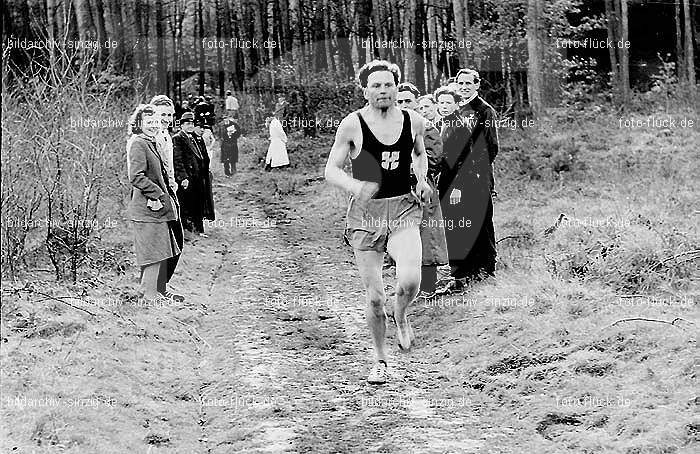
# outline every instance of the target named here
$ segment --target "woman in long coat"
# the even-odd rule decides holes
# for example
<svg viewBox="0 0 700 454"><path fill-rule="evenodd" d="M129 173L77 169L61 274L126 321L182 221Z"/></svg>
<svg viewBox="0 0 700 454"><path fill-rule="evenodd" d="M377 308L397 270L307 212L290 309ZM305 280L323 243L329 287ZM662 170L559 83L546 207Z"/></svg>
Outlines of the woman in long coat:
<svg viewBox="0 0 700 454"><path fill-rule="evenodd" d="M274 116L266 118L266 125L269 129L270 142L265 161L266 169L288 166L290 163L288 157L286 144L287 142L287 136L279 119L277 117L279 112L275 112Z"/></svg>
<svg viewBox="0 0 700 454"><path fill-rule="evenodd" d="M181 229L179 217L179 205L169 180L166 164L157 150L155 137L161 128L160 118L155 116L155 108L151 105L139 105L130 119L132 135L127 144L127 166L129 179L132 186L132 193L127 212L133 227L137 263L141 268L141 288L144 298L148 300L157 300L164 297L159 294L159 281L165 279L167 272L167 261L181 253L175 233L176 229Z"/></svg>

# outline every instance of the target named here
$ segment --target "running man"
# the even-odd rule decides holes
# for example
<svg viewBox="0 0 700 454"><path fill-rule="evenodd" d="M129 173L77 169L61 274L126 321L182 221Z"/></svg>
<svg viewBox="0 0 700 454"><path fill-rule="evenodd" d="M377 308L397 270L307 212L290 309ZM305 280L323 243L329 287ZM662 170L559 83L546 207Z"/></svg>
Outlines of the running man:
<svg viewBox="0 0 700 454"><path fill-rule="evenodd" d="M400 71L397 65L381 60L373 60L360 69L358 77L367 105L345 117L338 128L325 170L325 177L328 182L352 193L346 219L345 240L353 248L356 262L366 293L367 306L366 317L372 335L376 362L368 377L368 382L378 384L386 382L387 364L385 349L386 314L384 308L386 298L382 276L383 255L388 252L395 262L397 279L394 313L399 348L404 351L410 350L413 334L406 316L407 308L417 294L420 283L422 254L419 228L422 215L421 205L431 200L432 190L427 182L428 163L423 141L424 119L411 110L401 110L396 105ZM352 163L352 177L343 171L343 167L348 155ZM414 193L411 186L411 169L413 165L417 180Z"/></svg>

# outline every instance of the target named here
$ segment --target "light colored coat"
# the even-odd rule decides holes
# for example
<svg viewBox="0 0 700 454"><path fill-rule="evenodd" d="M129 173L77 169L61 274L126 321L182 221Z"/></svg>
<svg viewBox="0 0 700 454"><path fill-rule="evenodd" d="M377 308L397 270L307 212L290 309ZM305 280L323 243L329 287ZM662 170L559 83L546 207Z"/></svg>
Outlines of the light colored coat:
<svg viewBox="0 0 700 454"><path fill-rule="evenodd" d="M269 129L270 143L265 161L266 165L269 164L272 168L288 165L290 164L288 157L286 144L287 142L287 136L280 121L276 118L273 118L270 122Z"/></svg>
<svg viewBox="0 0 700 454"><path fill-rule="evenodd" d="M132 221L149 222L165 222L178 219L176 201L170 195L166 184L167 170L165 164L157 151L155 141L142 135L135 135L129 142L129 147L127 155L129 180L132 186L132 195L127 209L129 217ZM146 206L150 200L159 200L164 206L159 210L153 211Z"/></svg>

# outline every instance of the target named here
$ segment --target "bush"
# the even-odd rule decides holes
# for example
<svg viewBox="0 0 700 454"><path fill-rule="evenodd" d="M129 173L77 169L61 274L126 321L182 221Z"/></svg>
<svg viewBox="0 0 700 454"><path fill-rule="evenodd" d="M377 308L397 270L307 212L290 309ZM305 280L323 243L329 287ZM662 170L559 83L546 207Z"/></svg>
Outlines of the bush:
<svg viewBox="0 0 700 454"><path fill-rule="evenodd" d="M682 252L692 249L690 241L681 236L657 232L652 226L637 223L639 218L621 220L622 226L611 223L604 223L598 226L564 225L555 234L547 252L549 256L551 272L568 279L594 280L609 285L618 291L633 293L645 293L658 290L667 284L673 291L687 288L694 272L693 255L686 255Z"/></svg>
<svg viewBox="0 0 700 454"><path fill-rule="evenodd" d="M78 271L97 244L95 238L104 226L105 216L115 217L114 207L120 200L120 177L125 174L126 122L132 106L104 84L105 77L93 78L89 58L77 59L77 55L68 55L65 47L59 47L54 64L48 69L28 67L21 73L5 63L2 104L3 121L2 166L2 201L3 211L2 266L14 276L26 256L26 245L43 246L43 257L51 262L57 278L69 277L77 281ZM99 85L97 92L94 83Z"/></svg>

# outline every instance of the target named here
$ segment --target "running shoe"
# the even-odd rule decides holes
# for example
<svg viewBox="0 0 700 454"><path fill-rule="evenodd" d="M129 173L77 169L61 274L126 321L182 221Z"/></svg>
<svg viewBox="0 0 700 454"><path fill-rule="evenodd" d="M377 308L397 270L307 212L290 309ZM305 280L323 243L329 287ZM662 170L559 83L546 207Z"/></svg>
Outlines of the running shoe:
<svg viewBox="0 0 700 454"><path fill-rule="evenodd" d="M164 291L166 292L160 293L163 297L173 300L175 302L176 302L180 303L185 301L185 297L181 295L173 293L169 291Z"/></svg>
<svg viewBox="0 0 700 454"><path fill-rule="evenodd" d="M452 279L436 290L435 293L436 296L441 296L459 292L463 290L466 286L466 279Z"/></svg>
<svg viewBox="0 0 700 454"><path fill-rule="evenodd" d="M388 374L387 369L387 365L385 361L380 360L374 365L369 374L367 379L368 383L373 384L382 384L386 383Z"/></svg>
<svg viewBox="0 0 700 454"><path fill-rule="evenodd" d="M436 297L436 293L434 292L420 291L418 295L416 296L416 300L420 302L426 302Z"/></svg>

